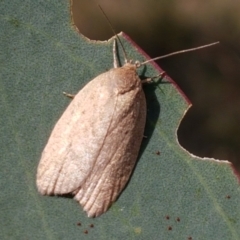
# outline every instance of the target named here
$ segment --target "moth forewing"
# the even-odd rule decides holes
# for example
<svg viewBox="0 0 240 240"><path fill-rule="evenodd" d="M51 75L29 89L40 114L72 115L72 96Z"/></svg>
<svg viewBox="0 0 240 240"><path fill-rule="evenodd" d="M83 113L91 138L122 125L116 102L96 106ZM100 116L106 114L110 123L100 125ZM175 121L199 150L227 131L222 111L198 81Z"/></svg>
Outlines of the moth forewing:
<svg viewBox="0 0 240 240"><path fill-rule="evenodd" d="M88 216L97 216L106 211L113 201L115 201L117 197L124 187L129 178L136 161L136 160L142 139L146 116L146 108L145 97L140 84L140 88L133 91L124 92L124 94L118 93L114 96L116 106L113 118L107 135L103 143L102 148L95 165L87 180L75 197L88 213ZM118 77L124 82L125 76L122 77L124 78ZM120 88L117 89L121 92Z"/></svg>

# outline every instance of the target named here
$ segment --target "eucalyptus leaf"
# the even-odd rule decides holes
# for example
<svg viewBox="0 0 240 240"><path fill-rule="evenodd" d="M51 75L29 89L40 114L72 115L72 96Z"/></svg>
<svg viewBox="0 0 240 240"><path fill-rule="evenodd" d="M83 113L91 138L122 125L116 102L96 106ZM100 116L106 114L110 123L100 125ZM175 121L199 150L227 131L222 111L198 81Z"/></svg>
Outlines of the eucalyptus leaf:
<svg viewBox="0 0 240 240"><path fill-rule="evenodd" d="M90 41L76 31L71 22L70 5L67 1L13 1L3 1L0 8L1 28L1 63L0 96L1 100L0 137L1 150L0 173L0 202L1 206L0 223L0 239L79 239L86 235L90 239L191 239L240 239L240 189L237 179L229 162L193 156L179 145L176 134L180 121L190 106L188 101L170 78L165 77L155 84L144 86L148 107L147 124L138 162L130 181L126 188L107 213L96 219L88 218L76 201L68 197L53 197L41 196L37 191L35 183L37 165L44 147L54 125L68 105L70 100L63 96L62 91L75 94L89 81L99 74L113 68L112 40L103 42ZM141 61L146 60L146 54L124 34L119 34L129 56L133 59ZM139 69L140 77L156 76L163 71L153 63Z"/></svg>

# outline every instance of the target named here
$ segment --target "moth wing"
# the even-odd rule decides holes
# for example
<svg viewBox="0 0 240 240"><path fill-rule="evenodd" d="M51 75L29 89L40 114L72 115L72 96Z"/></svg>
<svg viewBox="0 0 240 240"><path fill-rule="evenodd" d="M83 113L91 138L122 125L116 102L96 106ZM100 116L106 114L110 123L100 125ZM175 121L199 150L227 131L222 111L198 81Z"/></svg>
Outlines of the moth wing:
<svg viewBox="0 0 240 240"><path fill-rule="evenodd" d="M97 160L91 173L81 187L77 193L76 191L75 199L78 200L88 214L89 217L95 217L100 215L105 212L116 199L125 186L135 165L142 140L146 117L146 105L144 93L143 93L142 89L139 91L132 91L128 93L128 97L126 95L116 97L114 114L105 139Z"/></svg>
<svg viewBox="0 0 240 240"><path fill-rule="evenodd" d="M115 103L113 94L116 94L109 88L113 87L108 83L109 79L105 77L105 73L100 75L87 84L74 98L55 126L44 150L37 171L37 186L40 193L45 194L65 194L74 192L79 188L89 175L98 158L99 152L101 152L103 142L107 135L115 107Z"/></svg>

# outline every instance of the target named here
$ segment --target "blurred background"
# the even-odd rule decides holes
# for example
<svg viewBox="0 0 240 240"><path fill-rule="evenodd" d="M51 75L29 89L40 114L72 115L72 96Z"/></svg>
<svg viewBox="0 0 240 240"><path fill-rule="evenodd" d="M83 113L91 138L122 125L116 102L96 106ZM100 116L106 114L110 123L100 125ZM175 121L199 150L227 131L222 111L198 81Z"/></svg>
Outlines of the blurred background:
<svg viewBox="0 0 240 240"><path fill-rule="evenodd" d="M133 39L151 58L180 50L194 47L220 40L220 45L194 52L180 55L157 61L159 65L178 85L193 105L184 117L178 130L178 138L181 145L190 152L201 157L210 157L218 159L231 161L240 173L240 52L240 0L213 0L209 1L197 0L124 0L119 1L109 0L73 0L73 19L80 32L90 39L95 40L107 40L113 35L103 15L97 5L101 5L117 32L123 31Z"/></svg>

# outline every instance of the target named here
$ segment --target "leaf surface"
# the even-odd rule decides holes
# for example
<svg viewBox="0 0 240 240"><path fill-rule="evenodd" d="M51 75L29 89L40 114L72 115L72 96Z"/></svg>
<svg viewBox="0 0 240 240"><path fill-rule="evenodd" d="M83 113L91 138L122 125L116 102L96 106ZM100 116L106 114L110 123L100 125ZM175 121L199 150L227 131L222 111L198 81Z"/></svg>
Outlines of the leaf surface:
<svg viewBox="0 0 240 240"><path fill-rule="evenodd" d="M138 162L131 179L125 190L107 213L96 219L89 219L75 200L70 198L41 196L37 191L35 184L36 169L43 149L54 125L71 100L62 96L63 91L75 94L89 81L99 74L113 67L112 50L112 40L107 42L93 42L78 34L72 25L67 1L22 1L20 5L17 0L2 2L1 7L1 75L0 86L1 110L0 127L1 138L0 185L1 189L0 196L1 209L0 222L0 239L78 239L88 231L87 238L93 239L189 239L240 239L240 189L236 177L233 173L230 163L211 159L202 159L188 153L178 143L176 134L179 123L190 105L181 92L169 78L164 78L160 84L144 86L148 105L148 113L145 134ZM146 56L126 35L120 35L129 56L133 59L143 61ZM139 69L139 74L144 77L155 76L162 72L154 63ZM94 224L93 229L89 224Z"/></svg>

